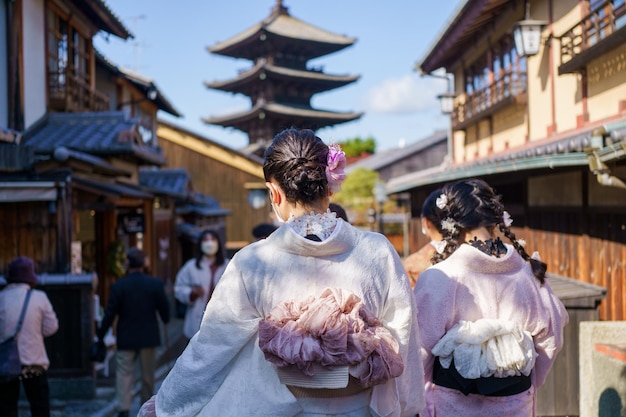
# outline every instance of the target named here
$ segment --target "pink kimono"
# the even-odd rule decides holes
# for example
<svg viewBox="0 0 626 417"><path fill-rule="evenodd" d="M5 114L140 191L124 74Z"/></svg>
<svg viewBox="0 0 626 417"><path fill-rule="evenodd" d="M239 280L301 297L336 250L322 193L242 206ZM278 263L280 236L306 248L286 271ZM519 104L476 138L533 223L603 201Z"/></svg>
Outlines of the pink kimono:
<svg viewBox="0 0 626 417"><path fill-rule="evenodd" d="M499 258L489 256L469 245L463 244L450 257L421 273L414 290L417 307L426 385L426 409L419 415L434 417L478 416L483 417L535 416L536 388L542 385L563 343L562 332L568 321L568 315L562 303L553 293L547 281L542 285L533 275L528 262L524 261L512 246L506 244L507 254ZM434 347L441 359L441 352L446 350L445 343L456 338L457 345L467 349L464 353L461 348L452 354L455 361L471 357L471 342L464 341L457 333L461 327L476 325L473 330L486 323L492 326L491 331L501 337L504 328L515 329L518 334L524 335L529 342L526 346L527 360L516 369L504 369L489 373L484 363L465 363L465 369L473 370L481 376L529 373L531 385L526 391L507 396L486 396L472 393L465 395L459 390L433 384L433 370L436 357L433 353ZM486 341L475 345L484 353L488 350Z"/></svg>

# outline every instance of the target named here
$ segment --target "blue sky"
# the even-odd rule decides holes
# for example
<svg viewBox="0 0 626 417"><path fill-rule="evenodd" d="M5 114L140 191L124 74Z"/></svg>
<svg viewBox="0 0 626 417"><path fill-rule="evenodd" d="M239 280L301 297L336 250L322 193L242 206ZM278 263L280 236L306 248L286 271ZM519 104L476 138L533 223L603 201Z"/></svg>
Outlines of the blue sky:
<svg viewBox="0 0 626 417"><path fill-rule="evenodd" d="M318 135L328 142L338 142L358 136L376 138L379 151L414 142L448 126L448 119L440 113L437 95L446 91L446 80L421 76L414 70L415 64L421 60L453 16L462 0L390 0L386 2L355 0L283 0L292 16L331 32L357 38L355 45L341 51L310 61L310 66L322 66L327 74L358 74L362 77L353 84L316 95L311 102L314 107L327 110L365 112L360 120L318 130ZM177 118L160 111L159 117L235 149L247 146L247 135L240 131L204 124L200 118L231 113L250 108L248 97L204 88L204 81L226 80L235 77L238 71L252 67L250 61L210 54L206 48L231 37L266 18L275 4L275 0L182 0L178 1L152 0L105 0L109 7L136 37L125 41L99 33L95 38L95 46L116 65L133 70L153 80L183 117Z"/></svg>

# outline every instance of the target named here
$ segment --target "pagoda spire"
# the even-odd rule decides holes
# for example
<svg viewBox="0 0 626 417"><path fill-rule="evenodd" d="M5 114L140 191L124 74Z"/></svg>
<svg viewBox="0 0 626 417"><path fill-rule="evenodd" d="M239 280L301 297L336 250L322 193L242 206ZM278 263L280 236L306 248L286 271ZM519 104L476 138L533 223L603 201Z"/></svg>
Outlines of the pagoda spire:
<svg viewBox="0 0 626 417"><path fill-rule="evenodd" d="M272 10L272 15L289 15L287 7L283 5L283 1L281 0L277 0L275 5Z"/></svg>

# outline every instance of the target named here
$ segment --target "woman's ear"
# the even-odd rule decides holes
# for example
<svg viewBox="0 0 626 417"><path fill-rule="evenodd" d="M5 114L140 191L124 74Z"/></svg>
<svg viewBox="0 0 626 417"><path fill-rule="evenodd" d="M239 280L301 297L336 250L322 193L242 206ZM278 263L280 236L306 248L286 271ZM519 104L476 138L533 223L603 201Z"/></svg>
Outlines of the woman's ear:
<svg viewBox="0 0 626 417"><path fill-rule="evenodd" d="M280 204L280 203L282 199L282 195L280 192L279 188L275 183L271 182L267 181L269 182L266 182L266 187L268 188L270 196L270 200L272 204Z"/></svg>

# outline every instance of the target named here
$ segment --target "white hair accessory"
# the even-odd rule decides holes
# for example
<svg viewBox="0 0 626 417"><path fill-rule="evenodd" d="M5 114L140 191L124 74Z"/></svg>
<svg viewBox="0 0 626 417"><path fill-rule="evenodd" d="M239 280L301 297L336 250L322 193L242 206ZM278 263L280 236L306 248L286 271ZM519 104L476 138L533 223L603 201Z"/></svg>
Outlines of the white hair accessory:
<svg viewBox="0 0 626 417"><path fill-rule="evenodd" d="M506 227L510 227L513 221L510 215L507 211L504 211L502 216L503 218L503 222Z"/></svg>
<svg viewBox="0 0 626 417"><path fill-rule="evenodd" d="M445 209L448 202L447 196L446 195L442 193L436 200L436 205L438 208L442 210Z"/></svg>
<svg viewBox="0 0 626 417"><path fill-rule="evenodd" d="M442 230L449 231L447 232L453 233L457 230L456 227L454 219L448 217L447 219L442 220L441 224Z"/></svg>

